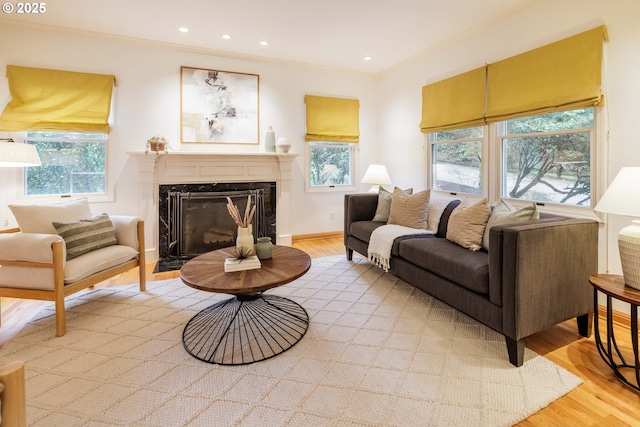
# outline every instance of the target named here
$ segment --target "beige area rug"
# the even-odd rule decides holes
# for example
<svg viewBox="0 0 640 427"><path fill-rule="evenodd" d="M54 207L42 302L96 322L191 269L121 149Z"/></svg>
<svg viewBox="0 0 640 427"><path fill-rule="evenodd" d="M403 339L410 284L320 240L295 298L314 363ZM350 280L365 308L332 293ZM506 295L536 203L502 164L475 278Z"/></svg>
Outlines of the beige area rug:
<svg viewBox="0 0 640 427"><path fill-rule="evenodd" d="M360 258L350 263L342 256L314 259L312 269L299 280L270 292L291 298L307 309L311 322L307 334L290 350L266 361L243 366L220 366L198 361L185 352L180 338L186 322L197 312L225 296L198 291L183 285L179 279L148 283L148 292L140 293L135 285L87 291L68 299L68 333L55 339L52 304L0 351L0 364L19 359L26 361L27 413L29 426L466 426L509 426L524 419L581 384L581 379L527 349L524 366L518 369L509 364L503 337Z"/></svg>

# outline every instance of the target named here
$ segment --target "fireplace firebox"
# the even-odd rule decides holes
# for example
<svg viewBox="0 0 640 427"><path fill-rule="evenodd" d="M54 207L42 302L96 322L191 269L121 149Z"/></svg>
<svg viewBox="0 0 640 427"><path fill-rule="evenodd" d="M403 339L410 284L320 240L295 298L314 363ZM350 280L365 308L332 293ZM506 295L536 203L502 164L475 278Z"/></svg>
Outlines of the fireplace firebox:
<svg viewBox="0 0 640 427"><path fill-rule="evenodd" d="M237 226L227 211L227 198L228 196L243 214L249 198L256 207L252 225L254 237L269 236L275 242L276 232L276 182L266 183L232 183L159 185L159 256L155 272L179 269L187 261L198 255L214 250L235 245L237 234Z"/></svg>

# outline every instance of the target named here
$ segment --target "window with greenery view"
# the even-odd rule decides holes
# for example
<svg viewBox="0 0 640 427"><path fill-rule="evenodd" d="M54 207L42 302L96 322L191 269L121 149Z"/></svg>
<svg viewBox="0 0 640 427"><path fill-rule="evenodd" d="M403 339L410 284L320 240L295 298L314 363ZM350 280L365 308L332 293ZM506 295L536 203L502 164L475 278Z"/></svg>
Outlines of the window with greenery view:
<svg viewBox="0 0 640 427"><path fill-rule="evenodd" d="M353 186L354 156L354 150L355 144L351 143L309 142L309 162L308 167L309 171L308 180L311 188Z"/></svg>
<svg viewBox="0 0 640 427"><path fill-rule="evenodd" d="M36 146L43 166L24 168L25 195L61 195L84 194L97 194L106 192L106 146L108 134L100 134L62 133L55 132L27 132L25 142Z"/></svg>
<svg viewBox="0 0 640 427"><path fill-rule="evenodd" d="M437 132L430 134L432 161L432 189L456 193L480 194L482 179L482 154L483 126L463 129Z"/></svg>
<svg viewBox="0 0 640 427"><path fill-rule="evenodd" d="M591 178L590 169L592 138L594 127L594 109L585 109L559 112L524 118L520 118L506 121L499 126L503 154L501 179L502 196L511 198L563 204L590 206Z"/></svg>

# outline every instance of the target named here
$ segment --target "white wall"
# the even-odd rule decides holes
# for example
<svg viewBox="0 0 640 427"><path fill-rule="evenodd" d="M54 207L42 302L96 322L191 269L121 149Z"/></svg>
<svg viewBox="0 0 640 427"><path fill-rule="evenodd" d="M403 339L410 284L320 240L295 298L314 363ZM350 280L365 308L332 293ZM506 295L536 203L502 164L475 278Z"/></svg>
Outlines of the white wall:
<svg viewBox="0 0 640 427"><path fill-rule="evenodd" d="M2 23L0 27L0 69L3 75L7 64L107 74L115 74L117 82L112 130L109 143L116 148L116 202L92 206L92 211L128 214L137 214L138 201L136 188L137 164L126 152L131 151L144 151L146 138L156 134L165 135L171 142L172 149L179 150L180 100L180 67L185 66L259 74L260 78L260 146L217 144L198 145L198 150L225 151L263 151L265 133L269 125L273 126L276 136L286 136L292 144L292 152L300 153L294 164L293 202L291 231L294 236L342 230L343 192L305 194L304 171L305 94L355 98L360 99L361 165L356 172L357 182L377 154L377 108L375 76L299 65L228 58L152 44L45 31ZM16 192L13 177L16 173L13 169L0 170L0 224L14 224L12 215L3 207L12 202ZM0 109L10 100L6 79L0 80ZM330 212L335 212L335 219L330 219ZM193 144L181 149L194 149Z"/></svg>
<svg viewBox="0 0 640 427"><path fill-rule="evenodd" d="M422 86L526 51L570 36L603 24L607 25L610 40L605 46L605 102L609 117L610 144L608 164L605 168L609 183L622 166L640 166L640 151L638 147L638 112L637 101L640 97L640 24L640 3L636 0L618 0L605 2L600 0L542 0L530 4L498 23L492 22L464 36L449 41L383 74L378 81L380 105L379 154L386 162L394 183L404 187L425 188L423 137L419 130ZM601 232L600 257L600 271L621 274L617 243L617 233L630 222L630 218L610 216Z"/></svg>

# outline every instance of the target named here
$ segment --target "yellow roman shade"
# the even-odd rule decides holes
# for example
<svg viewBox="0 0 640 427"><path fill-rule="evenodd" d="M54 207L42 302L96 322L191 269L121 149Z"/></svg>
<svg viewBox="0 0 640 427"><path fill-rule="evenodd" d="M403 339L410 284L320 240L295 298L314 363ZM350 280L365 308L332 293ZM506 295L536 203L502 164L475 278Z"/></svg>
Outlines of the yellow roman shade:
<svg viewBox="0 0 640 427"><path fill-rule="evenodd" d="M536 115L555 111L584 108L603 105L603 97L601 86L603 43L607 38L606 26L601 26L591 30L492 64L488 65L488 90L486 119L491 122L500 121L516 117Z"/></svg>
<svg viewBox="0 0 640 427"><path fill-rule="evenodd" d="M419 127L423 133L482 125L485 124L483 117L485 108L486 68L483 67L422 87L422 120Z"/></svg>
<svg viewBox="0 0 640 427"><path fill-rule="evenodd" d="M359 101L354 99L337 98L305 95L306 113L306 130L305 141L314 141L353 142L359 142Z"/></svg>
<svg viewBox="0 0 640 427"><path fill-rule="evenodd" d="M11 99L0 116L0 131L48 130L82 132L110 132L108 121L110 112L112 91L116 76L32 68L7 65L7 75Z"/></svg>

